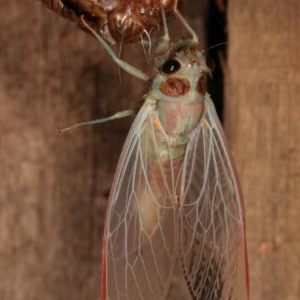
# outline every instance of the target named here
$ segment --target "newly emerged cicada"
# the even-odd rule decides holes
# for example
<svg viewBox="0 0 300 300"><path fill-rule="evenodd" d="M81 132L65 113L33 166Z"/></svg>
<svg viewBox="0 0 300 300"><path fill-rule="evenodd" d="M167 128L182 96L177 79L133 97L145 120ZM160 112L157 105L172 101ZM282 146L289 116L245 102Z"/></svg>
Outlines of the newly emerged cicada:
<svg viewBox="0 0 300 300"><path fill-rule="evenodd" d="M178 12L178 18L192 35L192 39L171 43L169 36L164 9L161 5L164 33L157 45L154 62L156 75L152 78L117 57L102 36L90 26L83 15L81 22L99 41L117 64L126 71L142 80L151 82L151 86L145 96L145 100L132 126L122 151L110 194L106 217L102 256L102 300L187 300L249 300L248 277L244 211L241 193L233 161L212 101L206 90L206 75L210 73L203 52L198 49L198 37ZM82 123L74 126L99 123L131 114L128 110L105 119Z"/></svg>
<svg viewBox="0 0 300 300"><path fill-rule="evenodd" d="M77 23L80 28L86 30L80 19L83 16L86 22L100 35L110 44L117 42L130 43L141 40L143 35L148 35L151 30L158 28L161 23L160 5L162 4L166 11L171 11L176 5L177 0L40 0L51 9L62 16Z"/></svg>

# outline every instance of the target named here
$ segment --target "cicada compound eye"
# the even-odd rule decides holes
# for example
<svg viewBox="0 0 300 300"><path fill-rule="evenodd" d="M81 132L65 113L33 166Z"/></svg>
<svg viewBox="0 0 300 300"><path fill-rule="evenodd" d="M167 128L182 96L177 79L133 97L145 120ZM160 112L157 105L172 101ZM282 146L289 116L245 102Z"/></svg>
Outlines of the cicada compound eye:
<svg viewBox="0 0 300 300"><path fill-rule="evenodd" d="M176 60L174 59L172 59L167 61L163 64L162 69L162 71L166 74L173 74L177 72L181 67L180 63Z"/></svg>

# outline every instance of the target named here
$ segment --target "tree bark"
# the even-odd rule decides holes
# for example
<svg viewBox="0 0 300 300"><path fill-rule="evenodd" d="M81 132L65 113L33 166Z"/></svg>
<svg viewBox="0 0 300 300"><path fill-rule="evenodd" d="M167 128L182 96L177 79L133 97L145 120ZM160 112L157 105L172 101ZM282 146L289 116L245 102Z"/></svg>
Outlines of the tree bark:
<svg viewBox="0 0 300 300"><path fill-rule="evenodd" d="M229 46L225 110L225 127L241 181L246 208L251 294L251 299L278 300L286 299L291 300L299 299L300 291L299 285L300 249L299 239L300 225L299 218L300 204L299 200L300 188L300 153L299 149L300 131L300 124L299 120L300 108L299 96L300 90L299 62L300 48L299 38L300 22L300 4L299 0L277 1L265 0L237 1L229 1L228 24Z"/></svg>

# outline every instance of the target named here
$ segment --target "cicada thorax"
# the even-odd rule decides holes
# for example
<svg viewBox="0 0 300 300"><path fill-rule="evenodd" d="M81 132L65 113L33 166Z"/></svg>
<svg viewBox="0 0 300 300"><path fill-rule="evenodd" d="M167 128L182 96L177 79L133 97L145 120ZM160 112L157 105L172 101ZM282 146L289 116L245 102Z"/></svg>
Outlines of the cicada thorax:
<svg viewBox="0 0 300 300"><path fill-rule="evenodd" d="M154 95L157 99L157 109L160 125L164 131L170 138L170 142L174 147L183 143L187 143L189 136L201 119L204 109L204 102L206 95L206 75L210 72L206 64L206 59L201 51L192 45L187 45L171 53L168 58L157 66L159 72L153 81L150 93Z"/></svg>
<svg viewBox="0 0 300 300"><path fill-rule="evenodd" d="M51 9L62 16L77 23L80 28L86 31L86 27L81 23L81 17L84 17L85 21L110 44L114 44L116 42L133 43L141 39L141 37L160 25L161 23L161 16L160 9L162 4L166 11L171 11L176 4L177 0L89 0L40 0L44 3Z"/></svg>

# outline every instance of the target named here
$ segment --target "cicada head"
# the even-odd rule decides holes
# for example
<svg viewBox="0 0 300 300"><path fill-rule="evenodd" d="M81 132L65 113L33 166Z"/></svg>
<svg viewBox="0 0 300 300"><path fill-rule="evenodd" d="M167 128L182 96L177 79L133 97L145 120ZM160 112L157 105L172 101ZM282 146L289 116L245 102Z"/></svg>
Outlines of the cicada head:
<svg viewBox="0 0 300 300"><path fill-rule="evenodd" d="M160 56L156 60L156 68L158 73L153 80L152 92L154 92L159 99L164 100L178 102L176 98L182 101L182 97L186 98L186 102L202 101L202 100L206 93L206 77L210 72L210 71L206 64L206 59L202 51L199 50L197 46L189 41L184 41L170 46L168 52ZM172 101L171 98L175 98Z"/></svg>

